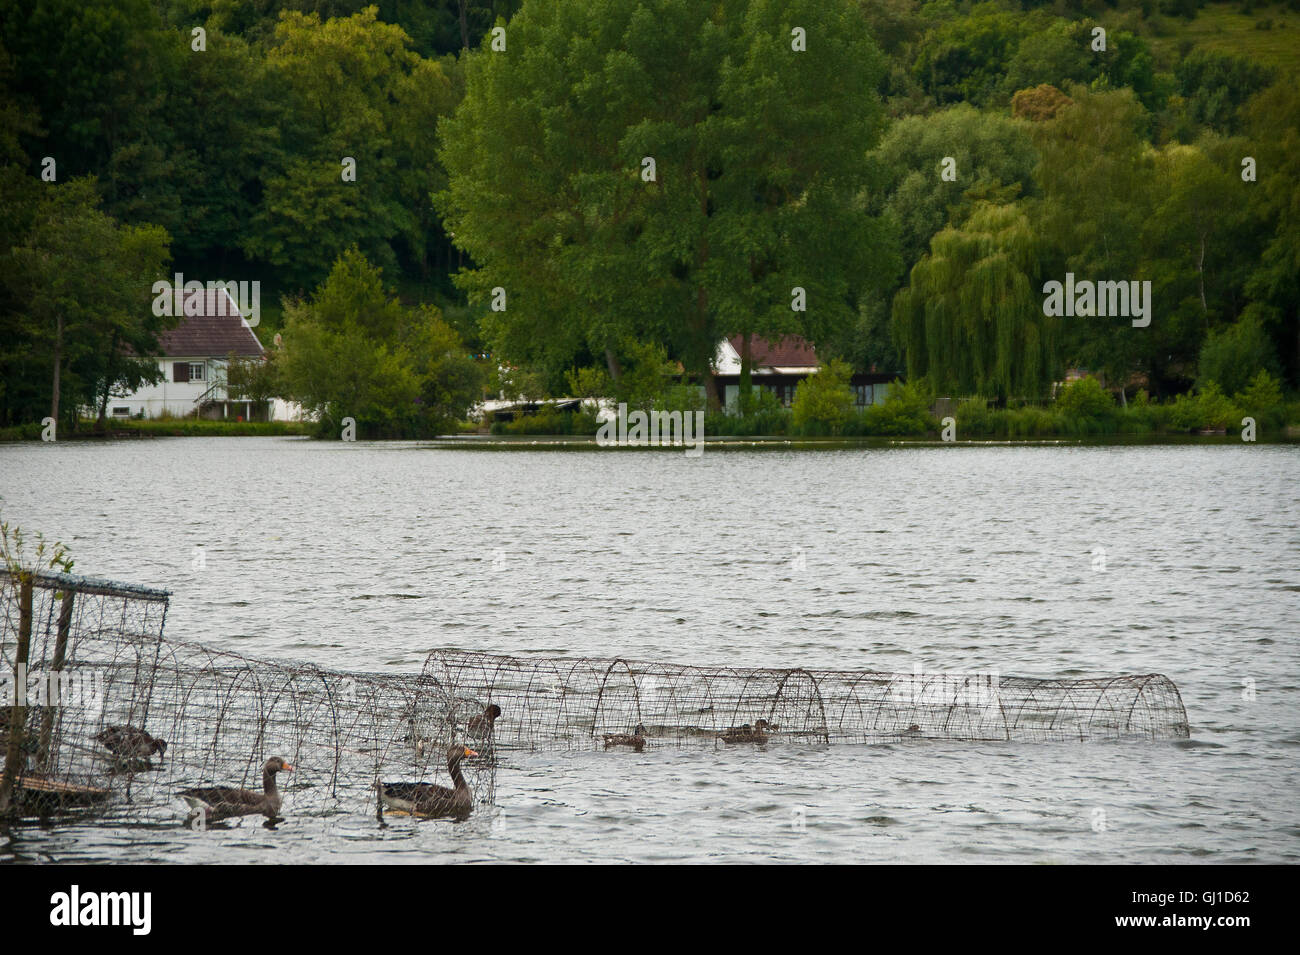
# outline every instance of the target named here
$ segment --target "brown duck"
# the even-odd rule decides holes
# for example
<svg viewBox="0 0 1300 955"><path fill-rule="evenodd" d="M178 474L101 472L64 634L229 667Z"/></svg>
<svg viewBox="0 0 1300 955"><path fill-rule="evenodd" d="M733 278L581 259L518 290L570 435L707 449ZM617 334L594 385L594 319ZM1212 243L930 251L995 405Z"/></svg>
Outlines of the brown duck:
<svg viewBox="0 0 1300 955"><path fill-rule="evenodd" d="M473 796L460 770L460 763L465 758L479 755L476 751L459 744L454 744L447 749L447 767L455 788L420 782L376 782L382 805L390 809L428 817L453 817L461 819L468 817L473 811Z"/></svg>
<svg viewBox="0 0 1300 955"><path fill-rule="evenodd" d="M770 738L770 734L778 730L778 726L760 718L753 726L747 723L739 727L731 727L724 731L719 738L726 744L746 743L766 743Z"/></svg>
<svg viewBox="0 0 1300 955"><path fill-rule="evenodd" d="M168 745L166 741L154 737L143 729L129 725L114 725L107 727L93 737L115 756L123 760L142 760L148 765L148 759L155 751L162 758L165 754Z"/></svg>
<svg viewBox="0 0 1300 955"><path fill-rule="evenodd" d="M631 747L638 753L643 751L646 739L646 730L643 724L638 723L632 734L607 734L603 736L604 748L608 749L612 747L625 746Z"/></svg>
<svg viewBox="0 0 1300 955"><path fill-rule="evenodd" d="M492 734L496 719L500 717L502 712L500 707L496 703L488 705L481 715L471 718L468 722L468 732L479 739Z"/></svg>
<svg viewBox="0 0 1300 955"><path fill-rule="evenodd" d="M180 792L179 796L191 806L192 811L186 822L191 822L201 814L210 823L233 817L248 815L264 815L270 819L277 819L282 803L282 799L276 784L276 775L280 772L291 772L295 769L280 757L272 757L263 766L263 793L231 787L190 788Z"/></svg>

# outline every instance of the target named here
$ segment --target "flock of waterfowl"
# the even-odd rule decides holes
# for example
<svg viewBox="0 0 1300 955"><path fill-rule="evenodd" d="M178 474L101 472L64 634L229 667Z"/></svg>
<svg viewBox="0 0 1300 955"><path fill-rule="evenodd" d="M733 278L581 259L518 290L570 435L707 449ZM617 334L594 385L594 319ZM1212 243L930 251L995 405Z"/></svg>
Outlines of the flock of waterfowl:
<svg viewBox="0 0 1300 955"><path fill-rule="evenodd" d="M464 819L473 812L473 794L460 768L463 760L481 755L467 744L455 743L446 748L446 765L453 784L451 788L426 782L376 781L375 786L381 805L390 811L418 817ZM293 772L295 768L278 755L267 759L263 767L263 786L261 792L230 786L190 787L176 794L190 806L187 826L202 818L205 824L247 815L261 815L277 823L283 802L275 779L280 772ZM131 725L111 725L93 737L113 756L113 772L137 773L153 769L152 758L157 753L161 762L168 748L167 742ZM766 743L781 727L763 718L753 723L729 728L715 735L724 744ZM496 721L503 711L493 703L467 722L467 738L482 740L490 747ZM639 722L630 733L603 734L604 749L627 747L638 753L644 750L649 734L644 724ZM413 722L410 734L405 738L421 756L434 741L417 736Z"/></svg>

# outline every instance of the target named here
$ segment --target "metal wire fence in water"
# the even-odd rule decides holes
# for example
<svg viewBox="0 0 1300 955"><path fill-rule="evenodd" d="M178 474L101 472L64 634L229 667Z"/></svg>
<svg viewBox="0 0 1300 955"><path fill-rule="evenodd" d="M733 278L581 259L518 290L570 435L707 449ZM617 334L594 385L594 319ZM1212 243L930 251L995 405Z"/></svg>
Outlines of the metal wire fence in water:
<svg viewBox="0 0 1300 955"><path fill-rule="evenodd" d="M1165 676L1154 674L1071 680L1052 680L972 674L692 666L621 659L524 658L441 649L428 655L423 675L467 712L496 703L503 713L494 726L497 747L537 749L631 745L626 736L641 736L643 747L756 742L779 744L882 743L909 739L1051 741L1091 741L1133 738L1164 740L1187 738L1190 730L1178 688Z"/></svg>
<svg viewBox="0 0 1300 955"><path fill-rule="evenodd" d="M175 794L183 788L216 784L259 790L264 761L278 755L296 767L291 777L281 778L285 815L376 812L376 779L449 783L445 754L450 743L467 744L481 755L462 763L467 781L479 803L494 801L498 762L509 751L899 742L912 739L1030 741L1159 740L1188 737L1187 717L1176 686L1160 674L1063 681L978 675L691 666L618 659L517 657L451 650L432 651L419 673L376 674L257 659L163 638L167 592L68 575L42 574L32 579L28 596L14 579L0 576L0 656L10 681L20 661L37 689L26 707L0 707L0 751L5 757L5 786L22 811L40 812L124 800L141 812L184 811ZM122 757L101 741L106 728L134 726L167 743L165 750Z"/></svg>
<svg viewBox="0 0 1300 955"><path fill-rule="evenodd" d="M310 665L261 660L162 638L168 593L65 575L45 574L33 579L24 671L32 688L25 708L4 707L0 736L18 758L6 766L19 807L38 812L127 798L144 810L165 804L184 809L176 794L187 787L219 785L259 791L264 761L279 755L295 769L278 780L284 799L283 814L376 810L376 780L425 781L448 785L447 746L467 740L469 719L448 706L446 695L419 675L343 673ZM0 656L11 687L18 668L23 622L21 587L0 578ZM494 799L496 759L490 730L473 741L479 755L462 763L463 772L476 800L490 803ZM165 750L120 755L99 739L110 727L132 727L166 743ZM49 692L51 672L58 688Z"/></svg>

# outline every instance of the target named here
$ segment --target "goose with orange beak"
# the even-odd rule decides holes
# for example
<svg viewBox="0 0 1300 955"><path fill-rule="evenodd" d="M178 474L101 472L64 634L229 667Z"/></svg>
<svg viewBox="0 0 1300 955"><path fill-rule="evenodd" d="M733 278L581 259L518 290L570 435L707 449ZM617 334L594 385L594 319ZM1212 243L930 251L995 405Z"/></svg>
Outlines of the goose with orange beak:
<svg viewBox="0 0 1300 955"><path fill-rule="evenodd" d="M479 756L477 752L461 744L454 744L447 749L447 767L455 788L449 788L429 783L397 782L376 782L382 804L388 809L426 817L452 817L462 819L470 815L473 809L473 798L472 793L461 772L460 764L464 758Z"/></svg>
<svg viewBox="0 0 1300 955"><path fill-rule="evenodd" d="M263 769L263 793L258 793L250 790L228 787L189 788L180 792L179 796L192 807L186 824L191 823L201 814L207 823L244 815L265 815L269 819L276 820L283 801L276 785L276 775L280 772L294 772L294 767L278 756L267 759Z"/></svg>

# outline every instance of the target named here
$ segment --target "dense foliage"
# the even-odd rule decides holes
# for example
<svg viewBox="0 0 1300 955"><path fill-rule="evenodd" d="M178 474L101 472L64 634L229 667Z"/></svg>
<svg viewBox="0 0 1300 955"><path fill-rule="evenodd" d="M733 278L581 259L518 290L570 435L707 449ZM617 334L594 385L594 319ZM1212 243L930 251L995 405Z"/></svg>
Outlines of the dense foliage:
<svg viewBox="0 0 1300 955"><path fill-rule="evenodd" d="M0 253L0 427L22 428L51 414L67 425L157 375L147 356L168 319L150 313L150 283L178 271L201 280L260 280L270 366L231 371L242 394L282 393L318 410L331 431L348 415L371 434L411 434L446 428L484 393L602 397L646 407L694 406L704 385L712 421L723 422L710 369L716 343L727 334L804 335L832 365L801 399L795 431L928 428L910 405L841 414L844 370L908 375L917 394L953 398L966 424L1019 415L1014 426L1035 433L1068 369L1091 371L1118 411L1086 419L1104 431L1122 420L1191 427L1249 407L1276 424L1300 378L1300 3L1097 0L1068 5L1029 0L160 0L0 0L0 210L8 232ZM1045 282L1150 281L1152 318L1044 315ZM786 428L792 413L746 394L732 430Z"/></svg>

